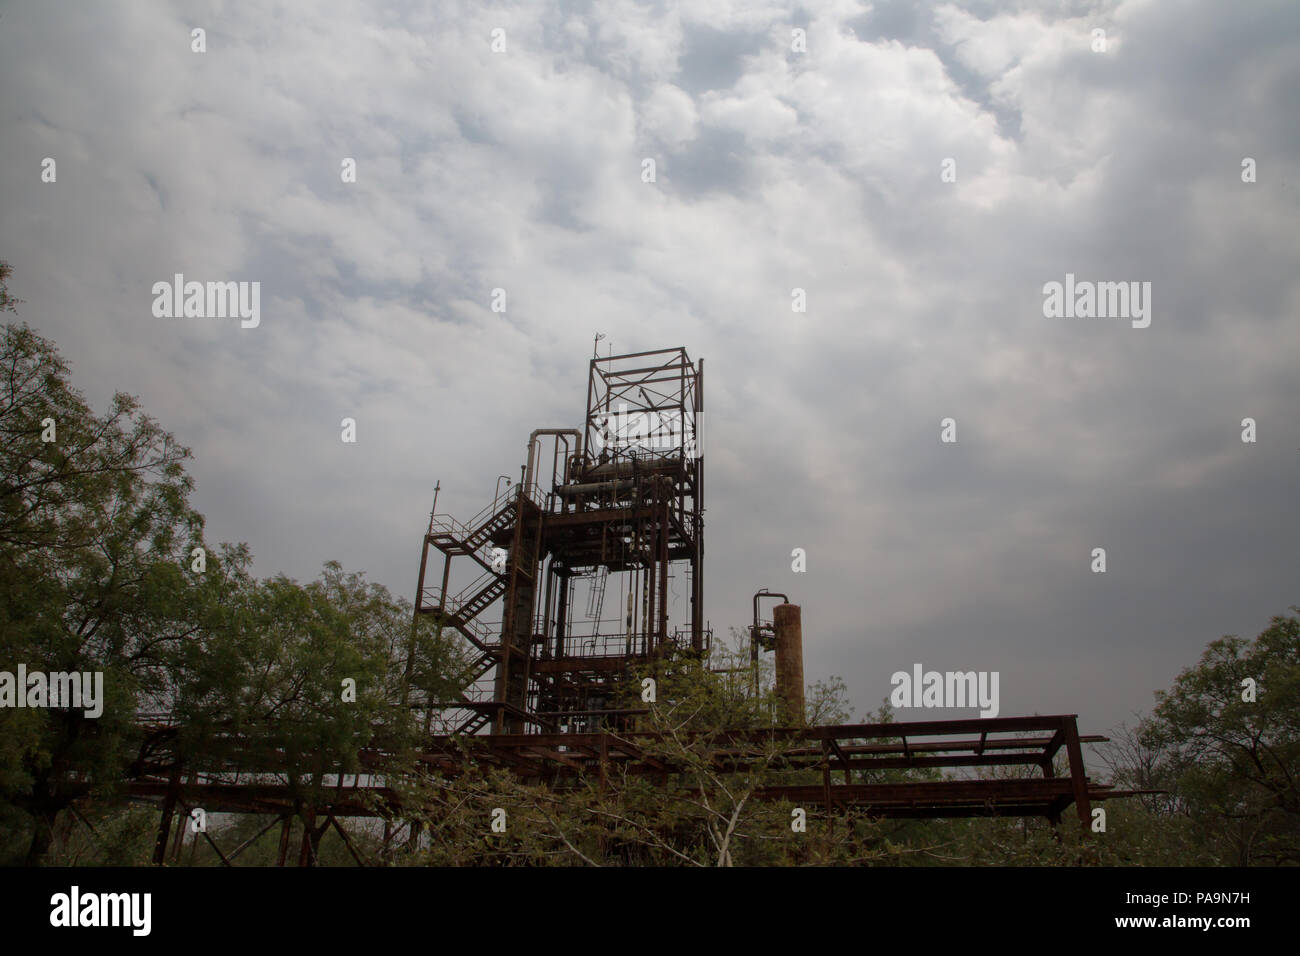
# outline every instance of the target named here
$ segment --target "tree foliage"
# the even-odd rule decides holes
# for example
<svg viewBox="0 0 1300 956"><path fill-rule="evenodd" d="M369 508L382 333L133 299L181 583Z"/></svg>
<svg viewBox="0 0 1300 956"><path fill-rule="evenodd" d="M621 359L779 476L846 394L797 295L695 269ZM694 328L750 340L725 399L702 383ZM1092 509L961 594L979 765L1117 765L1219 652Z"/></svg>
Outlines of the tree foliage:
<svg viewBox="0 0 1300 956"><path fill-rule="evenodd" d="M103 716L92 720L82 710L1 710L0 794L37 821L28 860L39 860L49 843L55 815L78 797L118 782L133 757L135 699L166 696L176 648L202 628L199 605L189 599L185 565L190 548L202 545L202 520L187 503L192 484L181 464L190 455L127 395L115 395L106 414L97 416L69 381L67 366L53 345L24 325L7 324L0 347L0 659L41 671L103 673Z"/></svg>
<svg viewBox="0 0 1300 956"><path fill-rule="evenodd" d="M1211 642L1197 665L1182 672L1168 692L1158 692L1155 712L1141 725L1138 743L1150 756L1150 778L1169 790L1168 812L1191 820L1200 839L1218 861L1235 865L1300 863L1300 617L1279 615L1251 642L1231 635Z"/></svg>
<svg viewBox="0 0 1300 956"><path fill-rule="evenodd" d="M412 623L411 605L335 563L327 563L320 579L305 585L282 576L257 581L246 545L209 547L203 539L203 519L188 503L194 483L183 467L191 455L127 394L114 395L105 414L96 414L71 382L69 368L54 346L23 323L5 325L0 354L0 669L103 674L103 712L98 718L77 709L0 707L0 826L30 834L24 859L40 863L51 847L60 817L87 820L78 805L115 800L125 781L163 762L272 771L309 801L327 773L356 769L359 750L377 743L397 753L413 745L414 728L404 703L410 690L438 697L463 663L463 653L452 636ZM0 262L0 306L14 307L4 282L10 269Z"/></svg>

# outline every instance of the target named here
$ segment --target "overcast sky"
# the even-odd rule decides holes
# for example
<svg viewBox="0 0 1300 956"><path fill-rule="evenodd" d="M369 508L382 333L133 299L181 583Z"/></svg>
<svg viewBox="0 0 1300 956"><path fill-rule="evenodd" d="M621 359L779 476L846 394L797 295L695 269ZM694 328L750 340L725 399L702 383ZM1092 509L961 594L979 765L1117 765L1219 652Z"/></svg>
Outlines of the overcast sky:
<svg viewBox="0 0 1300 956"><path fill-rule="evenodd" d="M498 474L517 475L532 428L580 424L594 333L619 352L679 346L707 362L707 613L717 631L748 622L752 592L766 585L803 606L807 679L843 676L860 713L887 697L894 670L999 670L1002 715L1077 712L1092 733L1139 713L1217 636L1253 636L1300 598L1297 466L1300 462L1300 209L1300 6L1293 2L913 3L375 3L318 4L3 3L0 15L0 257L12 263L21 317L57 343L95 406L125 389L189 447L209 541L247 541L258 573L310 579L332 558L410 598L435 481L442 481L440 508L468 518L490 500ZM198 281L260 281L260 326L233 319L154 317L152 285L179 273ZM1115 317L1045 317L1045 283L1080 280L1150 282L1150 326ZM357 443L340 441L342 418L356 418ZM807 573L791 571L793 548L807 549ZM941 442L941 419L955 419L957 442ZM506 289L507 312L491 311L492 289ZM1091 571L1096 547L1106 548L1106 574ZM1245 417L1256 420L1257 442L1241 441ZM205 29L206 53L193 52L192 29ZM342 182L343 159L356 160L356 182ZM56 160L56 181L42 182L44 158Z"/></svg>

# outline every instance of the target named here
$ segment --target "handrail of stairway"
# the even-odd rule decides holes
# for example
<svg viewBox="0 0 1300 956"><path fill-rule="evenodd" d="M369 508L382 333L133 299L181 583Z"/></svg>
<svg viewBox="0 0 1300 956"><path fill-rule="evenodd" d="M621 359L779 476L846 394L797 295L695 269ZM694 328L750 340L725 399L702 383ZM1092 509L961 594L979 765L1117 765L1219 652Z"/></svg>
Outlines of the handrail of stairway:
<svg viewBox="0 0 1300 956"><path fill-rule="evenodd" d="M436 531L448 532L461 539L467 538L472 531L449 514L439 513L431 515L428 533L432 534Z"/></svg>
<svg viewBox="0 0 1300 956"><path fill-rule="evenodd" d="M454 606L458 609L463 607L473 598L488 587L490 583L489 579L499 580L504 576L492 570L486 570L453 596L448 598L448 607Z"/></svg>
<svg viewBox="0 0 1300 956"><path fill-rule="evenodd" d="M457 615L459 607L450 602L444 606L442 612L446 617L455 619L451 626L457 626L472 632L479 638L482 644L489 645L498 632L495 628L479 620L477 616L462 620ZM431 586L423 589L421 596L421 607L429 608L435 611L442 589L438 586Z"/></svg>
<svg viewBox="0 0 1300 956"><path fill-rule="evenodd" d="M474 532L469 528L448 515L438 514L431 518L429 529L430 535L440 531L451 535L463 544ZM476 556L482 564L490 566L492 562L494 546L487 542L483 542L473 549L472 554Z"/></svg>
<svg viewBox="0 0 1300 956"><path fill-rule="evenodd" d="M518 498L521 494L540 508L546 508L547 496L535 482L529 485L515 484L513 492L508 492L503 496L496 498L463 524L449 514L439 513L431 515L429 533L439 530L448 531L464 539L475 533L496 516L517 503Z"/></svg>

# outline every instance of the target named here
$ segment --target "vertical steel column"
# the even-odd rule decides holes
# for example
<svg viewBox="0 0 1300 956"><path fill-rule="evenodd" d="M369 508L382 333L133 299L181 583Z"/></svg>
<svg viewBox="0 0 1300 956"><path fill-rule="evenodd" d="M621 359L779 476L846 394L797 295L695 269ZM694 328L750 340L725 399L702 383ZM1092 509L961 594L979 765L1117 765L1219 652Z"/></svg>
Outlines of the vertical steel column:
<svg viewBox="0 0 1300 956"><path fill-rule="evenodd" d="M556 658L562 658L565 653L565 634L568 623L568 611L570 586L570 577L567 570L562 568L558 573L559 582L556 618L554 653Z"/></svg>
<svg viewBox="0 0 1300 956"><path fill-rule="evenodd" d="M1063 722L1063 729L1070 768L1072 788L1078 817L1085 830L1089 830L1091 823L1091 809L1088 791L1088 782L1077 727L1077 715L1068 715Z"/></svg>
<svg viewBox="0 0 1300 956"><path fill-rule="evenodd" d="M449 553L444 555L444 567L441 584L441 589L439 599L439 611L444 611L445 609L449 579L451 555Z"/></svg>
<svg viewBox="0 0 1300 956"><path fill-rule="evenodd" d="M658 586L659 606L658 635L657 639L661 649L668 639L669 553L669 540L671 532L671 499L661 493L670 479L656 478L657 550L657 558L659 566Z"/></svg>
<svg viewBox="0 0 1300 956"><path fill-rule="evenodd" d="M422 604L423 593L431 536L426 533L422 554L417 584L417 590L415 607L418 609Z"/></svg>
<svg viewBox="0 0 1300 956"><path fill-rule="evenodd" d="M692 426L694 449L698 456L694 463L693 504L693 558L691 563L692 573L692 645L697 652L702 652L704 643L703 628L704 613L703 608L703 582L704 560L703 529L703 482L704 460L702 445L701 418L703 407L702 389L704 359L698 361L695 385L694 412Z"/></svg>

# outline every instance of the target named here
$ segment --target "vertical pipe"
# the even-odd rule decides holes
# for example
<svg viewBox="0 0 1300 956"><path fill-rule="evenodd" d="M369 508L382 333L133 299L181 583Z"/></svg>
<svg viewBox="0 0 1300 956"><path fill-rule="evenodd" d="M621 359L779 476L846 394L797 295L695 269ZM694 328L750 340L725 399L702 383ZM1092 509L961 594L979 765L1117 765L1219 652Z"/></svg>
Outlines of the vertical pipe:
<svg viewBox="0 0 1300 956"><path fill-rule="evenodd" d="M692 639L696 650L703 652L703 580L704 558L703 533L703 481L704 459L702 454L701 417L703 409L703 358L698 361L695 385L694 413L692 426L695 449L698 456L695 462L693 505L694 509L693 521L694 551L692 573L692 600L693 604Z"/></svg>
<svg viewBox="0 0 1300 956"><path fill-rule="evenodd" d="M423 604L423 595L425 578L430 545L430 536L427 532L423 545L410 636L408 645L402 685L402 703L404 707L408 703L410 682L413 674L418 615ZM431 512L430 522L432 526L433 513ZM435 493L435 509L436 507L436 491Z"/></svg>
<svg viewBox="0 0 1300 956"><path fill-rule="evenodd" d="M659 569L659 642L664 645L668 638L668 615L669 569L668 546L671 515L671 500L665 497L659 505L658 553ZM666 490L662 478L659 482L660 491Z"/></svg>
<svg viewBox="0 0 1300 956"><path fill-rule="evenodd" d="M645 612L645 628L648 653L653 654L656 650L658 595L657 555L658 533L657 525L658 517L658 491L657 482L652 479L649 498L649 509L651 517L647 523L647 532L644 542L643 557L646 567Z"/></svg>
<svg viewBox="0 0 1300 956"><path fill-rule="evenodd" d="M655 649L654 642L654 624L655 606L653 585L655 569L653 563L647 562L643 575L644 586L643 591L642 624L646 653L653 654Z"/></svg>
<svg viewBox="0 0 1300 956"><path fill-rule="evenodd" d="M592 419L594 411L592 404L596 371L596 359L594 356L590 363L584 431L584 447L588 450L589 456L594 461L597 456L589 454L592 447ZM579 468L585 467L586 460L580 462Z"/></svg>
<svg viewBox="0 0 1300 956"><path fill-rule="evenodd" d="M550 640L553 621L553 598L555 571L553 557L546 565L546 585L543 606L542 622L543 650L548 649L551 645Z"/></svg>
<svg viewBox="0 0 1300 956"><path fill-rule="evenodd" d="M626 597L625 630L629 646L633 640L634 628L634 596L636 577L636 573L634 568L625 569L625 581L627 586Z"/></svg>
<svg viewBox="0 0 1300 956"><path fill-rule="evenodd" d="M567 569L561 569L558 575L559 581L555 633L554 654L557 659L565 656L565 633L568 621L569 584L569 577ZM552 562L552 573L556 573Z"/></svg>
<svg viewBox="0 0 1300 956"><path fill-rule="evenodd" d="M773 618L776 641L775 653L776 693L783 704L786 718L800 725L805 721L801 612L800 606L786 603L773 607Z"/></svg>

